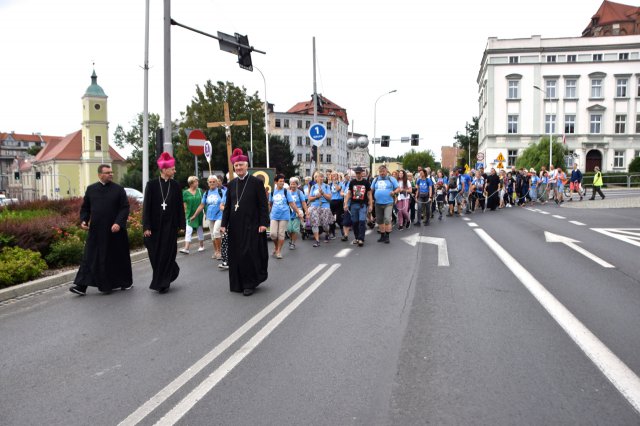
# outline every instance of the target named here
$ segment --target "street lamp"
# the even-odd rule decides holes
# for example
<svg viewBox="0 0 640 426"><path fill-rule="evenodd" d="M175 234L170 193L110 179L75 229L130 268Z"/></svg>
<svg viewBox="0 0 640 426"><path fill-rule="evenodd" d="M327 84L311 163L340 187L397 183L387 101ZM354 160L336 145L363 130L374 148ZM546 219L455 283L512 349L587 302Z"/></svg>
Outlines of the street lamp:
<svg viewBox="0 0 640 426"><path fill-rule="evenodd" d="M269 131L268 124L268 112L267 91L266 80L263 73L257 66L253 65L253 69L255 69L259 72L263 79L264 85L264 91L265 103L264 107L265 113L265 136L266 158L266 167L269 168L269 140L268 129Z"/></svg>
<svg viewBox="0 0 640 426"><path fill-rule="evenodd" d="M373 163L375 167L376 159L376 155L375 151L376 147L376 131L377 109L377 103L382 97L392 93L394 93L398 91L395 89L388 92L384 93L377 98L374 104L374 122L373 143Z"/></svg>
<svg viewBox="0 0 640 426"><path fill-rule="evenodd" d="M553 149L552 144L552 126L550 122L549 130L548 135L549 133L549 170L552 163L552 153ZM538 86L534 84L533 88L541 92L545 97L546 95L545 91ZM543 100L543 115L545 115L544 112L544 97ZM546 124L546 119L545 121L545 126ZM554 122L555 124L555 119Z"/></svg>

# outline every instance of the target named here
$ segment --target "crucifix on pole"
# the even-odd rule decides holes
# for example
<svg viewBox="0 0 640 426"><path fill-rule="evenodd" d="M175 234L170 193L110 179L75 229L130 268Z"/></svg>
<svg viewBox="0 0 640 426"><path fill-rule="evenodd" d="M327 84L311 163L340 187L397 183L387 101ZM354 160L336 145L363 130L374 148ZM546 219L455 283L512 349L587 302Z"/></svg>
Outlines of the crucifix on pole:
<svg viewBox="0 0 640 426"><path fill-rule="evenodd" d="M224 114L225 122L217 122L207 123L207 128L224 127L225 129L226 141L229 176L229 180L233 179L234 175L233 171L233 167L230 159L232 151L231 126L236 125L247 125L249 124L248 120L230 121L229 107L227 101L224 104Z"/></svg>

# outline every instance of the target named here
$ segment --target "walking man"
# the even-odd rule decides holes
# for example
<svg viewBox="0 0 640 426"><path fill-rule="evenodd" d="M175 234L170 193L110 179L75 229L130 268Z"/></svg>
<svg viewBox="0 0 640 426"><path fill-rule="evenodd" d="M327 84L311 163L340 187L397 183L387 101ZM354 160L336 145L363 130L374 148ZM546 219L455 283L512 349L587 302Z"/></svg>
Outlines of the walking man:
<svg viewBox="0 0 640 426"><path fill-rule="evenodd" d="M377 242L390 243L390 235L392 228L392 212L394 201L393 196L399 192L399 186L396 179L388 175L388 171L386 165L381 165L378 170L379 174L373 181L371 185L375 202L375 211L376 221L379 227L379 231L381 235Z"/></svg>
<svg viewBox="0 0 640 426"><path fill-rule="evenodd" d="M100 291L107 294L118 288L125 290L132 289L132 271L129 250L129 243L126 225L129 213L129 202L123 187L112 182L113 174L111 167L102 163L98 168L98 175L99 181L89 186L86 190L80 212L81 228L89 231L85 246L82 262L74 281L74 286L70 288L71 292L80 295L85 295L88 286L95 286Z"/></svg>
<svg viewBox="0 0 640 426"><path fill-rule="evenodd" d="M344 200L344 210L349 212L353 226L356 244L361 248L364 244L366 225L367 212L371 212L373 208L373 202L371 190L371 186L368 180L363 177L363 168L359 166L354 168L356 176L349 184Z"/></svg>
<svg viewBox="0 0 640 426"><path fill-rule="evenodd" d="M160 178L147 181L143 205L143 226L144 244L148 251L150 262L153 272L150 288L163 294L168 291L171 283L178 277L180 269L176 261L177 249L177 237L179 229L185 229L186 222L182 196L178 183L172 178L175 174L175 160L168 152L163 152L157 161L160 172Z"/></svg>
<svg viewBox="0 0 640 426"><path fill-rule="evenodd" d="M602 173L601 174L600 169L597 165L594 169L593 188L592 195L590 199L590 200L594 200L595 198L596 192L601 196L601 200L602 199L606 198L601 189L601 188L603 184Z"/></svg>
<svg viewBox="0 0 640 426"><path fill-rule="evenodd" d="M252 295L256 287L268 278L268 252L266 230L270 222L267 198L263 182L259 179L248 174L248 157L244 155L241 149L235 148L230 159L237 177L228 184L226 202L220 229L221 233L228 232L229 245L228 250L228 257L230 292L241 292L246 296Z"/></svg>

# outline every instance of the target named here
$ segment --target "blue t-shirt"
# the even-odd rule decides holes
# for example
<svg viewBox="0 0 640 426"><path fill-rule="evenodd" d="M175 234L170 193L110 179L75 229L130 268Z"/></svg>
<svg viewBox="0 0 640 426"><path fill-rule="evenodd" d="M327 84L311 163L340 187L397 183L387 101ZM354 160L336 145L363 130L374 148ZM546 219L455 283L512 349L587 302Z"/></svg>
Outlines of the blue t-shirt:
<svg viewBox="0 0 640 426"><path fill-rule="evenodd" d="M398 188L398 182L394 177L390 176L386 176L385 178L378 177L374 179L372 185L372 189L376 204L384 205L393 203L393 198L391 192Z"/></svg>
<svg viewBox="0 0 640 426"><path fill-rule="evenodd" d="M293 201L301 212L304 212L303 208L302 203L303 202L307 201L306 197L303 191L302 191L298 189L296 192L289 191L290 196ZM294 219L298 217L293 209L291 212L290 219Z"/></svg>
<svg viewBox="0 0 640 426"><path fill-rule="evenodd" d="M477 193L481 193L484 191L485 179L481 177L480 178L476 178L473 180L473 184L474 184L476 188L475 191Z"/></svg>
<svg viewBox="0 0 640 426"><path fill-rule="evenodd" d="M464 193L465 192L469 192L471 181L472 183L472 178L468 174L464 174L460 176L460 181L462 184Z"/></svg>
<svg viewBox="0 0 640 426"><path fill-rule="evenodd" d="M220 205L226 203L226 188L217 188L213 190L207 190L203 197L200 203L206 205L206 216L208 220L222 220L222 212L220 209ZM222 196L219 195L222 193Z"/></svg>
<svg viewBox="0 0 640 426"><path fill-rule="evenodd" d="M290 208L288 203L294 202L289 191L284 188L282 189L276 189L269 195L269 202L272 203L270 216L271 220L277 220L275 221L285 220L289 220L291 215L290 212ZM286 190L286 196L284 195Z"/></svg>
<svg viewBox="0 0 640 426"><path fill-rule="evenodd" d="M343 189L342 182L338 182L334 183L332 182L330 183L331 191L331 199L332 201L337 200L343 200L343 195L339 192L343 191Z"/></svg>
<svg viewBox="0 0 640 426"><path fill-rule="evenodd" d="M329 201L323 196L321 196L317 199L311 201L311 206L329 208ZM318 185L314 184L309 193L309 197L313 196L314 197L318 195L319 189ZM322 190L324 194L331 194L331 187L327 184L322 184Z"/></svg>
<svg viewBox="0 0 640 426"><path fill-rule="evenodd" d="M433 186L433 181L429 178L421 179L421 178L416 181L416 183L419 189L420 195L424 197L429 195L429 188Z"/></svg>
<svg viewBox="0 0 640 426"><path fill-rule="evenodd" d="M531 187L532 189L536 189L539 179L536 175L532 175L531 178Z"/></svg>

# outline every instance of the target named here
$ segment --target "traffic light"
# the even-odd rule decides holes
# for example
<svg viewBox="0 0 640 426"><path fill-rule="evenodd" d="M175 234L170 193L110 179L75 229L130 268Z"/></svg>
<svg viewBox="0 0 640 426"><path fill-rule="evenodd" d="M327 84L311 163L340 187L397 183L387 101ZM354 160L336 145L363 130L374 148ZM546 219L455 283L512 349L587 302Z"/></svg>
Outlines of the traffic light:
<svg viewBox="0 0 640 426"><path fill-rule="evenodd" d="M35 178L36 180L40 180L41 178L41 173L40 171L36 171L35 174Z"/></svg>
<svg viewBox="0 0 640 426"><path fill-rule="evenodd" d="M389 147L390 145L390 136L384 135L381 138L381 147Z"/></svg>
<svg viewBox="0 0 640 426"><path fill-rule="evenodd" d="M163 128L160 128L156 130L156 147L155 145L156 151L156 158L159 158L162 153L164 150L164 135Z"/></svg>
<svg viewBox="0 0 640 426"><path fill-rule="evenodd" d="M238 63L241 68L251 71L253 71L251 56L251 48L243 47L238 45ZM249 46L248 36L235 33L235 37L238 43L245 46Z"/></svg>
<svg viewBox="0 0 640 426"><path fill-rule="evenodd" d="M411 137L411 146L419 146L419 134L412 134Z"/></svg>
<svg viewBox="0 0 640 426"><path fill-rule="evenodd" d="M16 180L20 180L20 173L17 171L15 171L14 174L14 179Z"/></svg>

